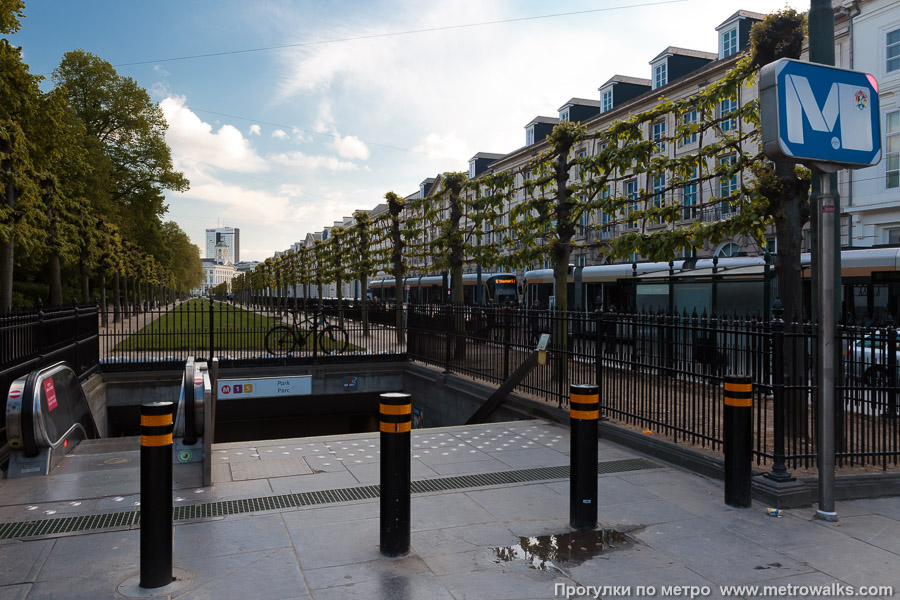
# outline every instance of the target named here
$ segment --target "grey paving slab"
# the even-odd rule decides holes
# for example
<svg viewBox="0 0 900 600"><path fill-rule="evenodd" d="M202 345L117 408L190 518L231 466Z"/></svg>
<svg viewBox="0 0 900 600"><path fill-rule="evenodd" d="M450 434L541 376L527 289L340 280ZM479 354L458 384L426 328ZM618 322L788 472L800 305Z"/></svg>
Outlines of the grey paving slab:
<svg viewBox="0 0 900 600"><path fill-rule="evenodd" d="M738 584L758 582L813 571L812 567L798 559L771 549L744 537L735 535L726 531L719 531L697 536L665 541L659 541L652 544L652 548L661 551L671 559L680 563L717 584Z"/></svg>
<svg viewBox="0 0 900 600"><path fill-rule="evenodd" d="M497 460L502 462L512 469L531 468L541 466L553 466L568 465L570 462L568 455L547 447L542 448L524 449L517 449L498 452L489 452L488 454Z"/></svg>
<svg viewBox="0 0 900 600"><path fill-rule="evenodd" d="M342 469L342 471L318 473L311 475L301 475L286 477L271 478L270 483L273 493L278 494L328 490L358 486L359 482L348 470Z"/></svg>
<svg viewBox="0 0 900 600"><path fill-rule="evenodd" d="M53 547L38 573L36 581L46 581L125 571L139 568L139 548L140 532L136 530L122 530L59 538L55 540Z"/></svg>
<svg viewBox="0 0 900 600"><path fill-rule="evenodd" d="M31 590L33 586L32 584L16 584L12 585L8 585L0 586L0 600L24 600Z"/></svg>
<svg viewBox="0 0 900 600"><path fill-rule="evenodd" d="M305 456L304 459L309 466L312 472L319 473L347 472L347 468L343 465L343 460L338 461L335 456L327 453L321 454Z"/></svg>
<svg viewBox="0 0 900 600"><path fill-rule="evenodd" d="M314 569L306 569L304 573L305 581L311 590L346 586L367 581L399 577L406 577L416 574L429 572L429 567L423 559L413 554L392 559L380 559L367 562Z"/></svg>
<svg viewBox="0 0 900 600"><path fill-rule="evenodd" d="M248 515L234 516L227 519L198 522L185 522L176 525L174 534L175 562L188 557L212 557L290 547L291 541L280 514L274 513L267 513L254 516Z"/></svg>
<svg viewBox="0 0 900 600"><path fill-rule="evenodd" d="M766 581L755 593L750 593L743 596L748 600L760 600L764 598L798 596L821 599L846 598L846 594L838 594L838 595L823 593L822 589L837 585L846 585L845 583L835 578L820 572L814 572L781 578ZM799 589L805 586L811 590L802 596ZM792 592L789 586L793 586L796 591ZM768 586L770 590L766 590L764 586ZM817 592L811 593L814 588Z"/></svg>
<svg viewBox="0 0 900 600"><path fill-rule="evenodd" d="M880 515L858 515L860 516L841 517L839 522L840 534L852 537L889 551L900 555L900 522ZM834 524L818 521L821 526L834 534L836 528Z"/></svg>
<svg viewBox="0 0 900 600"><path fill-rule="evenodd" d="M529 520L550 519L568 514L568 498L542 484L524 485L474 491L468 492L467 495L501 522L523 519Z"/></svg>
<svg viewBox="0 0 900 600"><path fill-rule="evenodd" d="M697 518L695 514L664 500L637 502L629 505L621 504L610 506L598 506L598 520L605 525L613 527L620 526L647 525L669 522L690 520Z"/></svg>
<svg viewBox="0 0 900 600"><path fill-rule="evenodd" d="M379 518L367 519L315 525L295 526L287 526L301 566L304 570L369 562L381 559L379 548Z"/></svg>
<svg viewBox="0 0 900 600"><path fill-rule="evenodd" d="M308 474L313 472L302 457L289 457L287 458L275 458L251 462L239 462L231 465L233 481L244 481L254 479L272 478Z"/></svg>
<svg viewBox="0 0 900 600"><path fill-rule="evenodd" d="M645 543L653 544L659 541L675 540L686 537L692 537L722 531L725 527L722 523L701 517L691 519L651 524L641 527L628 533L633 537Z"/></svg>
<svg viewBox="0 0 900 600"><path fill-rule="evenodd" d="M804 545L828 544L837 542L845 537L845 533L831 526L827 527L818 526L810 519L805 519L793 514L787 514L781 518L774 518L766 515L763 508L757 508L748 510L745 514L736 514L731 519L718 521L727 530L741 535L767 547L779 550L791 548L800 543Z"/></svg>
<svg viewBox="0 0 900 600"><path fill-rule="evenodd" d="M786 553L816 569L851 585L893 585L895 590L900 589L900 561L898 555L853 538L845 537L844 539L825 545L798 545L786 551Z"/></svg>
<svg viewBox="0 0 900 600"><path fill-rule="evenodd" d="M195 572L195 583L189 588L172 596L179 600L239 600L251 598L255 600L275 600L309 598L309 593L292 547L266 551L251 552L204 558L189 556L178 557L177 566Z"/></svg>
<svg viewBox="0 0 900 600"><path fill-rule="evenodd" d="M553 597L554 585L558 583L572 585L572 580L556 572L544 572L524 567L520 569L506 569L497 564L494 569L471 572L457 573L439 577L440 581L457 600L512 600Z"/></svg>
<svg viewBox="0 0 900 600"><path fill-rule="evenodd" d="M395 577L387 575L372 580L368 580L343 586L314 590L312 597L316 600L345 600L351 598L363 598L369 600L454 600L454 596L449 593L444 585L432 573L418 573L403 577Z"/></svg>
<svg viewBox="0 0 900 600"><path fill-rule="evenodd" d="M298 510L283 513L282 518L288 528L301 527L308 525L338 523L378 518L380 514L380 508L377 500L371 500L327 506L314 506L304 507Z"/></svg>
<svg viewBox="0 0 900 600"><path fill-rule="evenodd" d="M349 463L344 461L345 468L351 472L361 484L377 484L380 480L380 463L358 464ZM411 475L413 479L422 479L426 478L437 477L439 474L417 459L411 459Z"/></svg>
<svg viewBox="0 0 900 600"><path fill-rule="evenodd" d="M439 475L447 476L476 473L483 473L498 472L510 469L507 465L496 459L491 459L486 455L482 455L489 460L479 460L440 464L430 464L429 467Z"/></svg>
<svg viewBox="0 0 900 600"><path fill-rule="evenodd" d="M139 566L136 565L126 570L99 572L84 576L56 576L35 583L27 595L27 600L105 600L109 599L122 600L122 596L117 593L116 589L118 585L133 575L139 572Z"/></svg>
<svg viewBox="0 0 900 600"><path fill-rule="evenodd" d="M896 520L900 520L900 503L896 497L889 497L885 498L878 498L852 501L847 504L859 509L862 513L871 514L876 513ZM842 504L844 503L836 503L836 508Z"/></svg>
<svg viewBox="0 0 900 600"><path fill-rule="evenodd" d="M616 476L598 477L597 506L610 506L656 500L660 500L659 496L648 490L630 483ZM570 482L568 480L545 484L558 493L568 496Z"/></svg>
<svg viewBox="0 0 900 600"><path fill-rule="evenodd" d="M5 586L34 582L39 572L47 559L56 540L48 539L20 542L0 546L0 585Z"/></svg>
<svg viewBox="0 0 900 600"><path fill-rule="evenodd" d="M658 568L620 575L609 576L606 571L604 559L600 558L585 564L589 567L595 567L593 572L587 569L580 571L575 579L580 585L589 586L609 586L614 588L625 589L629 591L628 597L643 600L649 598L660 598L663 586L694 586L701 589L705 587L709 588L710 594L697 597L718 599L727 597L721 594L717 585L696 573L680 565ZM652 586L655 590L653 594L639 594L638 590Z"/></svg>
<svg viewBox="0 0 900 600"><path fill-rule="evenodd" d="M222 500L246 498L250 498L269 495L273 493L271 487L266 479L255 480L228 482L216 482L212 487L215 499Z"/></svg>
<svg viewBox="0 0 900 600"><path fill-rule="evenodd" d="M488 523L496 520L494 515L480 506L478 502L463 494L454 493L422 496L414 496L411 501L411 511L412 531L420 531L430 529L440 529L480 523Z"/></svg>
<svg viewBox="0 0 900 600"><path fill-rule="evenodd" d="M411 531L411 547L415 554L426 559L431 556L455 554L486 548L510 545L518 541L519 536L503 524L492 522L466 526ZM555 532L559 525L555 524L553 528Z"/></svg>

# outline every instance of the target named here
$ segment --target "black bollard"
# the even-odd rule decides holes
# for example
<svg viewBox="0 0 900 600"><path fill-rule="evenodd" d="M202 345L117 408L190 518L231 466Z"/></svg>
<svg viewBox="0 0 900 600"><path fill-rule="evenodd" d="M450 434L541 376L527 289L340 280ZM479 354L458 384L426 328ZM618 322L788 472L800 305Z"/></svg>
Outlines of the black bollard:
<svg viewBox="0 0 900 600"><path fill-rule="evenodd" d="M599 390L597 385L571 385L570 390L570 526L579 531L593 530L597 525L598 447Z"/></svg>
<svg viewBox="0 0 900 600"><path fill-rule="evenodd" d="M727 375L724 384L724 446L725 480L724 487L725 503L730 506L742 508L751 507L752 421L752 383L749 376Z"/></svg>
<svg viewBox="0 0 900 600"><path fill-rule="evenodd" d="M171 584L173 580L172 460L173 452L173 402L155 402L141 405L141 480L140 491L141 513L140 540L140 588L157 588Z"/></svg>
<svg viewBox="0 0 900 600"><path fill-rule="evenodd" d="M380 395L380 429L381 433L380 488L380 550L382 554L389 557L399 556L408 553L410 542L410 522L411 466L410 452L411 424L411 395L404 393L385 393Z"/></svg>

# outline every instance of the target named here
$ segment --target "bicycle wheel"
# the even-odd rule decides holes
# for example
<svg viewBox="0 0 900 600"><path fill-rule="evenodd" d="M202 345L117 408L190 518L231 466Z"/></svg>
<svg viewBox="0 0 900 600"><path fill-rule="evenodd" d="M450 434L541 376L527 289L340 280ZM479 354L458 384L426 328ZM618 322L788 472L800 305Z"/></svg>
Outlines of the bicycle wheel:
<svg viewBox="0 0 900 600"><path fill-rule="evenodd" d="M265 345L267 352L275 356L283 356L293 351L297 344L297 335L291 327L283 325L279 325L274 327L267 332L265 339Z"/></svg>
<svg viewBox="0 0 900 600"><path fill-rule="evenodd" d="M319 334L319 347L323 353L334 353L339 354L344 352L348 346L348 334L344 329L336 325L328 325Z"/></svg>

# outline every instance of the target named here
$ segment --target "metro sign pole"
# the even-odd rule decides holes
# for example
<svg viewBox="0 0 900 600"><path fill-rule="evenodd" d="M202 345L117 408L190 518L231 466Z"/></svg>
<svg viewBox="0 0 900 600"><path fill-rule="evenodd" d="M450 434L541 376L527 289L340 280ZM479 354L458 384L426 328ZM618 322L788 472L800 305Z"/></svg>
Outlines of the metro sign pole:
<svg viewBox="0 0 900 600"><path fill-rule="evenodd" d="M877 164L881 158L880 130L877 81L869 74L788 59L782 59L764 66L760 73L761 128L763 149L766 156L774 160L803 163L818 174L821 184L819 199L819 277L817 289L818 327L818 416L817 439L819 479L819 506L816 517L835 522L837 517L834 507L835 442L834 437L835 395L835 342L836 308L835 263L839 256L835 247L835 203L830 175L840 169L864 168Z"/></svg>

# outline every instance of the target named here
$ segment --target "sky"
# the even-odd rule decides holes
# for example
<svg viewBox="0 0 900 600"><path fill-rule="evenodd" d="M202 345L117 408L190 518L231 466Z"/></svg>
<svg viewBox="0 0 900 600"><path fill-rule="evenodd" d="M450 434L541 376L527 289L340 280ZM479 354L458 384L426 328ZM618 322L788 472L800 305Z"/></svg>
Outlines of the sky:
<svg viewBox="0 0 900 600"><path fill-rule="evenodd" d="M176 166L192 183L185 193L167 193L168 212L164 219L177 222L204 254L207 227L228 226L241 228L241 260L262 260L359 209L373 209L390 190L404 196L417 191L420 181L443 172L467 170L468 160L477 152L508 153L524 145L526 125L537 115L552 116L572 97L599 99L597 88L615 74L650 78L649 61L669 46L717 52L716 27L739 9L765 13L789 6L806 11L808 3L780 0L455 0L427 2L409 0L255 1L214 0L122 2L118 0L26 0L25 20L10 41L20 46L33 73L49 76L65 52L79 48L95 53L147 89L168 120L167 140Z"/></svg>

